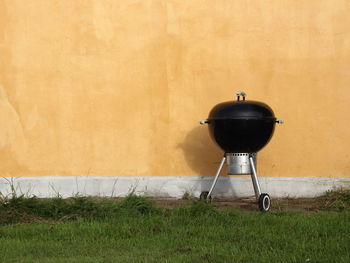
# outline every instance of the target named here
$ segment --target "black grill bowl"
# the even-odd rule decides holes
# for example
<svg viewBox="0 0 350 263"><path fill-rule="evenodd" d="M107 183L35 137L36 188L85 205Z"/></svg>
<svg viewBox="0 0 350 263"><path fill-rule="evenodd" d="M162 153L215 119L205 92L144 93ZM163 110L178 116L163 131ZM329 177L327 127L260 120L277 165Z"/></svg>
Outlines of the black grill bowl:
<svg viewBox="0 0 350 263"><path fill-rule="evenodd" d="M229 119L209 120L209 129L211 137L222 150L228 153L252 153L260 151L270 140L273 134L275 126L275 122L276 118L266 118L262 119Z"/></svg>

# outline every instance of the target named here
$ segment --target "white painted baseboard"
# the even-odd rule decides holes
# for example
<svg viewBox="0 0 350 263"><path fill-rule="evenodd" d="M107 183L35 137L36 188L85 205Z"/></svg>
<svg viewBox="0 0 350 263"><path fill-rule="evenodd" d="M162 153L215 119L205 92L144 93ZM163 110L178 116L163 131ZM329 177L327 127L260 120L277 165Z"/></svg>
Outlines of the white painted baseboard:
<svg viewBox="0 0 350 263"><path fill-rule="evenodd" d="M59 176L51 176L49 177L13 177L15 178L4 177L0 178L0 193L5 196L11 195L13 186L17 194L23 194L27 196L52 197L59 195L63 197L69 197L77 195L92 196L125 196L133 190L136 194L159 197L172 197L181 198L186 192L198 197L201 191L208 191L210 187L213 177L195 177L189 176L167 177L103 177L83 176L79 177ZM340 188L350 188L350 178L298 177L292 178L270 177L259 177L260 184L262 192L270 194L273 197L312 197L321 195L328 190ZM220 177L212 196L231 197L246 197L255 195L250 177Z"/></svg>

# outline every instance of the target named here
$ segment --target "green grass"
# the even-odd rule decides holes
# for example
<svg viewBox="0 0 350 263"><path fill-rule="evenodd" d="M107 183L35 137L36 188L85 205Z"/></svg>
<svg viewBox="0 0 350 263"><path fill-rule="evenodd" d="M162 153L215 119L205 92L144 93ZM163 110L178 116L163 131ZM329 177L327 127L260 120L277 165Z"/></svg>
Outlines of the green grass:
<svg viewBox="0 0 350 263"><path fill-rule="evenodd" d="M44 200L19 197L3 201L0 205L0 217L6 215L0 226L0 262L152 262L350 262L350 212L346 209L340 212L326 211L315 213L291 212L286 211L265 213L230 210L219 211L208 204L192 201L187 205L170 210L159 208L149 199L131 195L121 201L101 199L92 199L80 197L67 200L59 199L50 199Z"/></svg>

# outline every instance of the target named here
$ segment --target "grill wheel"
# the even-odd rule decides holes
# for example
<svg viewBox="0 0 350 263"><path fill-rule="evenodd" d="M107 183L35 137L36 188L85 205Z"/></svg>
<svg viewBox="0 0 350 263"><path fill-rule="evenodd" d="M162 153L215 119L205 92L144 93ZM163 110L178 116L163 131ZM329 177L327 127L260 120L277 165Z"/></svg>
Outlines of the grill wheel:
<svg viewBox="0 0 350 263"><path fill-rule="evenodd" d="M201 192L200 196L200 200L203 201L207 201L205 202L211 203L212 199L212 197L210 196L208 197L209 192L208 191L205 191Z"/></svg>
<svg viewBox="0 0 350 263"><path fill-rule="evenodd" d="M267 212L270 208L271 203L270 196L268 194L264 193L262 193L259 197L258 204L260 211L265 212Z"/></svg>

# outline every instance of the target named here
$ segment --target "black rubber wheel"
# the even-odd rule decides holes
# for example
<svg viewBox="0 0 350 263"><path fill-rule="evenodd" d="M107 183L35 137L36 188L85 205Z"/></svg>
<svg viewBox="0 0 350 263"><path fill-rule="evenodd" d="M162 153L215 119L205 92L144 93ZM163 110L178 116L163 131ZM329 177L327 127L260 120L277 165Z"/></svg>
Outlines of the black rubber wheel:
<svg viewBox="0 0 350 263"><path fill-rule="evenodd" d="M259 210L263 212L267 212L270 208L271 203L270 196L268 194L264 193L259 196L258 207L259 205Z"/></svg>
<svg viewBox="0 0 350 263"><path fill-rule="evenodd" d="M211 198L212 200L211 196L208 197L209 192L208 191L204 191L202 192L201 193L199 199L202 201L211 202Z"/></svg>

